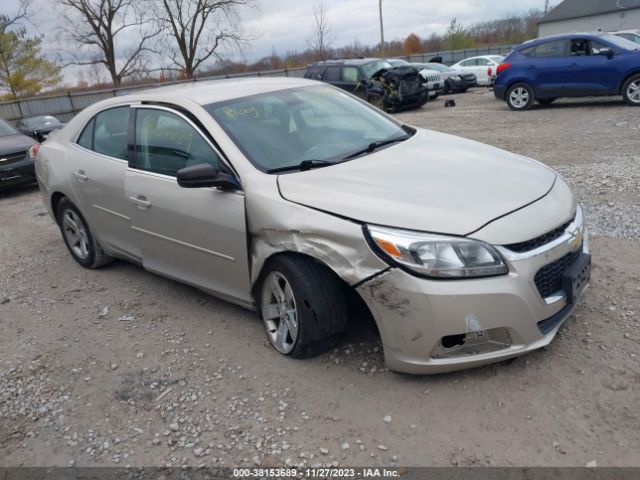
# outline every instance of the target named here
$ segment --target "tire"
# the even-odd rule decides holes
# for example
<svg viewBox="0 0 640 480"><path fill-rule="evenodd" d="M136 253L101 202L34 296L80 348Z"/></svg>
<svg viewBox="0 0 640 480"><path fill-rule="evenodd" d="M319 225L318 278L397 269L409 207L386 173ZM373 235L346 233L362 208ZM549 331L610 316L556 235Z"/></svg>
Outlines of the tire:
<svg viewBox="0 0 640 480"><path fill-rule="evenodd" d="M89 269L95 269L110 263L113 259L106 254L91 231L86 221L81 213L73 203L67 197L60 200L57 208L56 217L64 242L73 258L82 266Z"/></svg>
<svg viewBox="0 0 640 480"><path fill-rule="evenodd" d="M384 103L382 98L378 95L370 95L367 100L370 104L379 109L385 111Z"/></svg>
<svg viewBox="0 0 640 480"><path fill-rule="evenodd" d="M512 111L522 111L530 109L534 102L534 92L531 86L525 83L517 83L510 87L505 97L507 104Z"/></svg>
<svg viewBox="0 0 640 480"><path fill-rule="evenodd" d="M348 325L348 305L343 285L333 272L323 265L305 257L290 255L280 255L269 261L262 272L257 291L257 302L269 341L278 352L294 358L309 358L320 354L336 346Z"/></svg>
<svg viewBox="0 0 640 480"><path fill-rule="evenodd" d="M542 105L549 105L553 103L556 99L557 98L542 98L540 99L536 99L536 103L537 102Z"/></svg>
<svg viewBox="0 0 640 480"><path fill-rule="evenodd" d="M443 94L446 95L452 93L448 80L444 82Z"/></svg>
<svg viewBox="0 0 640 480"><path fill-rule="evenodd" d="M625 83L622 90L623 98L627 105L632 106L640 106L640 73L629 78Z"/></svg>

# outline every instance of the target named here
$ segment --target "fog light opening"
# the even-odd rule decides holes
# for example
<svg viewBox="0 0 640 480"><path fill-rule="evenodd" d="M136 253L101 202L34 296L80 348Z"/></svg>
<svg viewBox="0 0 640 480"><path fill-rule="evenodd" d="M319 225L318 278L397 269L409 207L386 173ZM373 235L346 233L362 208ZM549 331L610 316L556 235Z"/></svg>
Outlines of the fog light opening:
<svg viewBox="0 0 640 480"><path fill-rule="evenodd" d="M513 342L508 328L496 328L475 332L446 336L442 337L431 353L431 358L447 358L476 355L490 353L510 348Z"/></svg>
<svg viewBox="0 0 640 480"><path fill-rule="evenodd" d="M458 335L454 335L448 336L443 337L441 341L443 347L448 349L456 346L460 346L464 345L466 336L467 335L462 334Z"/></svg>

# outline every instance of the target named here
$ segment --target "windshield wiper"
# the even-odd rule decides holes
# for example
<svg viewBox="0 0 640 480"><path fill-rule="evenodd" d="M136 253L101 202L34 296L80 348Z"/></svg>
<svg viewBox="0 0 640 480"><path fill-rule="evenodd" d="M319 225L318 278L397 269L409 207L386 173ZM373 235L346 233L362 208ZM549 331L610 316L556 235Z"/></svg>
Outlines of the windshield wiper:
<svg viewBox="0 0 640 480"><path fill-rule="evenodd" d="M297 170L302 171L307 171L316 168L326 167L327 166L334 165L334 162L323 160L304 160L298 164L280 167L267 170L266 173L272 174L273 173L278 173Z"/></svg>
<svg viewBox="0 0 640 480"><path fill-rule="evenodd" d="M395 143L404 141L410 138L410 135L404 135L406 136L397 137L390 139L385 140L381 140L374 142L370 143L366 148L362 149L350 154L342 159L344 161L349 160L365 154L369 154L382 147L388 145Z"/></svg>

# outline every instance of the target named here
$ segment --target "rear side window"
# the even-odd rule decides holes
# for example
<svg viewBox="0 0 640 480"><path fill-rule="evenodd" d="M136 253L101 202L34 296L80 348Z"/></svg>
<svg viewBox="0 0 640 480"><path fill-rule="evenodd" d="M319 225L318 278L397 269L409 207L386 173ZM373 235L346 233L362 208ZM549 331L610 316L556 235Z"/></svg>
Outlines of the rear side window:
<svg viewBox="0 0 640 480"><path fill-rule="evenodd" d="M94 151L108 156L125 160L127 159L128 132L130 108L126 106L124 107L118 107L106 110L96 115L95 120L93 143L93 149Z"/></svg>
<svg viewBox="0 0 640 480"><path fill-rule="evenodd" d="M356 83L359 79L358 69L354 67L344 67L342 70L342 80L346 82Z"/></svg>
<svg viewBox="0 0 640 480"><path fill-rule="evenodd" d="M148 109L138 109L136 115L136 168L143 170L171 176L176 176L179 169L204 163L208 163L217 169L224 167L218 155L194 127L181 117L173 113L162 110Z"/></svg>
<svg viewBox="0 0 640 480"><path fill-rule="evenodd" d="M325 80L328 82L338 82L342 80L341 67L328 67L325 74Z"/></svg>
<svg viewBox="0 0 640 480"><path fill-rule="evenodd" d="M464 61L460 64L460 65L464 67L476 66L478 65L477 60L478 59L472 59Z"/></svg>
<svg viewBox="0 0 640 480"><path fill-rule="evenodd" d="M77 142L79 145L87 149L92 150L93 148L93 141L95 121L95 116L85 127Z"/></svg>
<svg viewBox="0 0 640 480"><path fill-rule="evenodd" d="M568 42L565 40L559 40L541 44L527 48L521 51L524 55L537 58L545 58L562 57L567 56Z"/></svg>

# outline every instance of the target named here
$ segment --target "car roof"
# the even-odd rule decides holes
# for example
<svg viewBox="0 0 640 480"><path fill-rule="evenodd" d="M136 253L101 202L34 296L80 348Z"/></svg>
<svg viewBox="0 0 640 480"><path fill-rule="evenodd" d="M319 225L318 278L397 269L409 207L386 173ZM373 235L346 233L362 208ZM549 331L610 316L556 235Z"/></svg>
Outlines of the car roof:
<svg viewBox="0 0 640 480"><path fill-rule="evenodd" d="M270 78L251 77L253 78L240 78L191 82L149 89L129 94L126 98L143 100L148 99L157 100L157 96L177 97L190 100L200 105L205 105L260 94L300 87L318 85L317 81L295 78L274 77ZM121 99L126 97L119 97Z"/></svg>
<svg viewBox="0 0 640 480"><path fill-rule="evenodd" d="M584 37L600 37L606 34L605 32L572 32L570 33L566 33L553 35L535 39L529 40L521 44L520 47L525 46L529 46L547 42L548 41L569 39L577 36Z"/></svg>

